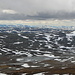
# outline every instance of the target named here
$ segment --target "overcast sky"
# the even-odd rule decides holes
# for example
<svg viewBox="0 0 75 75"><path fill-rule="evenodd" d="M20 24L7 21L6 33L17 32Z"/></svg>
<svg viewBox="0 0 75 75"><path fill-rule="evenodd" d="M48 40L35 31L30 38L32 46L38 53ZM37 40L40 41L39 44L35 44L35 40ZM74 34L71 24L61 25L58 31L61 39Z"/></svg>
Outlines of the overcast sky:
<svg viewBox="0 0 75 75"><path fill-rule="evenodd" d="M40 20L55 19L75 19L75 0L0 0L0 20L24 20L28 19L35 20Z"/></svg>

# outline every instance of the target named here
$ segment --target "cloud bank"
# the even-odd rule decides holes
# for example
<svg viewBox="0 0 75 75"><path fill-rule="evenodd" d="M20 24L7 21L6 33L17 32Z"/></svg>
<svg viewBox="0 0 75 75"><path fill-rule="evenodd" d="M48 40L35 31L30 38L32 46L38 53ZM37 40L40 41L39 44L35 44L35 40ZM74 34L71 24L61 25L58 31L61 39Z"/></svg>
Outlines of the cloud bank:
<svg viewBox="0 0 75 75"><path fill-rule="evenodd" d="M0 20L25 20L29 19L36 20L40 20L55 19L75 19L75 0L0 0Z"/></svg>

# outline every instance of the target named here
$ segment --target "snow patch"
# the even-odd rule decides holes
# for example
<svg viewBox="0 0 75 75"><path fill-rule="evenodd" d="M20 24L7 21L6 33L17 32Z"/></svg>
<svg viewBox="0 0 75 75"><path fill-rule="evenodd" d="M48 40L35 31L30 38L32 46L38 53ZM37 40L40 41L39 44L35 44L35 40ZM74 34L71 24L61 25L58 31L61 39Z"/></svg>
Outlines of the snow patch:
<svg viewBox="0 0 75 75"><path fill-rule="evenodd" d="M48 34L44 35L47 37L45 37L49 42L50 40L50 35Z"/></svg>
<svg viewBox="0 0 75 75"><path fill-rule="evenodd" d="M12 44L20 44L24 42L22 42L15 42Z"/></svg>
<svg viewBox="0 0 75 75"><path fill-rule="evenodd" d="M44 75L44 73L38 73L36 74L32 74L35 75Z"/></svg>
<svg viewBox="0 0 75 75"><path fill-rule="evenodd" d="M44 54L43 56L51 57L54 58L55 56L51 54Z"/></svg>
<svg viewBox="0 0 75 75"><path fill-rule="evenodd" d="M28 39L29 37L24 36L20 36L23 38Z"/></svg>
<svg viewBox="0 0 75 75"><path fill-rule="evenodd" d="M0 75L6 75L8 74L0 73Z"/></svg>
<svg viewBox="0 0 75 75"><path fill-rule="evenodd" d="M22 61L23 59L22 58L18 58L18 59L15 60L17 61Z"/></svg>
<svg viewBox="0 0 75 75"><path fill-rule="evenodd" d="M27 67L31 67L26 63L20 66Z"/></svg>
<svg viewBox="0 0 75 75"><path fill-rule="evenodd" d="M23 73L22 75L27 75L27 73Z"/></svg>
<svg viewBox="0 0 75 75"><path fill-rule="evenodd" d="M70 32L73 34L75 34L75 31L72 31L74 32Z"/></svg>

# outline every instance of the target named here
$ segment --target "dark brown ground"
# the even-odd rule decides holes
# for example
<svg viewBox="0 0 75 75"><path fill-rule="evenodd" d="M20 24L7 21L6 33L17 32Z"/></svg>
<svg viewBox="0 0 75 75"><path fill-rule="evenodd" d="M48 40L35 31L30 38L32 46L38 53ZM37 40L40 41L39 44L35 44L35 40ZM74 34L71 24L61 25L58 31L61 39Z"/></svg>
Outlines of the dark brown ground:
<svg viewBox="0 0 75 75"><path fill-rule="evenodd" d="M67 64L67 62L61 63L57 61L45 60L46 61L38 62L37 64L41 63L45 63L46 65L46 63L50 64L55 65L54 68L50 68L50 66L46 67L33 67L25 68L23 67L22 69L21 66L22 65L1 65L0 67L0 71L3 73L10 75L20 75L24 73L28 73L25 75L31 75L39 73L44 73L44 75L48 75L57 74L61 74L59 75L64 74L70 74L68 75L72 74L70 75L75 75L75 65L70 63L68 66L67 65L66 68L61 68L62 64L66 64L65 65ZM21 68L20 70L9 69L12 67L13 68ZM28 63L31 64L33 65L33 63ZM64 66L62 66L64 67L66 66ZM36 65L36 64L35 63L35 65ZM59 64L59 65L58 66L58 64Z"/></svg>

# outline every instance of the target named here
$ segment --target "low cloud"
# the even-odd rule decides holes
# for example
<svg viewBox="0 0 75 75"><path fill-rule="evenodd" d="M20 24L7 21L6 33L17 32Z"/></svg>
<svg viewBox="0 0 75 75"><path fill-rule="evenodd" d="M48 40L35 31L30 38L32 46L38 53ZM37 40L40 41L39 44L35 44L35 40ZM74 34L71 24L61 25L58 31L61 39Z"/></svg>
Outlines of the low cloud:
<svg viewBox="0 0 75 75"><path fill-rule="evenodd" d="M1 13L12 14L16 14L17 12L13 10L5 9L1 11L3 12Z"/></svg>
<svg viewBox="0 0 75 75"><path fill-rule="evenodd" d="M56 13L55 12L51 13L47 12L43 13L45 12L38 13L37 15L32 16L28 15L27 17L33 19L42 20L55 19L63 20L64 19L75 19L75 12L70 12L72 13L66 12L61 11Z"/></svg>
<svg viewBox="0 0 75 75"><path fill-rule="evenodd" d="M6 12L1 14L0 15L0 20L29 20L27 19L34 20L44 20L55 19L53 20L58 19L58 20L69 19L75 19L75 12L70 12L72 13L66 12L59 12L55 13L43 12L38 13L35 15L28 15L15 13L10 12Z"/></svg>

